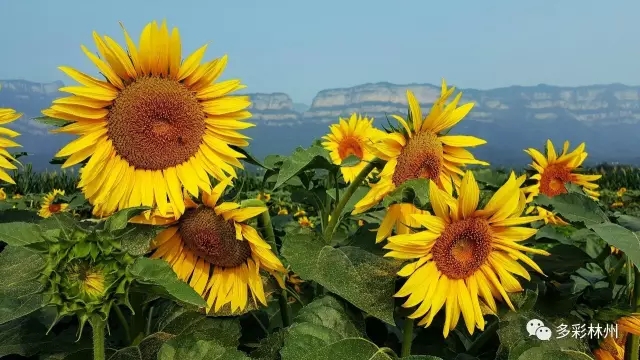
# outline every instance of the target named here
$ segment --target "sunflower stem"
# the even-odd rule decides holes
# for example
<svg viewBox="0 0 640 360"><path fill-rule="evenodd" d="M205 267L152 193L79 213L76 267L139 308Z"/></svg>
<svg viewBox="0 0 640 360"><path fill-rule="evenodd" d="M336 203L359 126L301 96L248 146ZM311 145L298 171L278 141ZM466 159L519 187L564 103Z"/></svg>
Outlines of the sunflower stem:
<svg viewBox="0 0 640 360"><path fill-rule="evenodd" d="M105 321L98 317L94 317L90 323L92 327L93 337L93 344L94 360L105 360Z"/></svg>
<svg viewBox="0 0 640 360"><path fill-rule="evenodd" d="M401 357L407 357L411 355L411 347L413 339L413 335L414 321L413 319L405 318L403 326L403 338L401 350Z"/></svg>
<svg viewBox="0 0 640 360"><path fill-rule="evenodd" d="M272 244L276 244L276 238L274 230L272 224L269 212L268 210L261 214L260 220L261 220L263 226L262 227L264 231L264 235L268 243ZM287 299L286 289L279 294L278 298L283 326L288 327L291 323L291 314L289 305Z"/></svg>
<svg viewBox="0 0 640 360"><path fill-rule="evenodd" d="M640 358L640 337L636 335L629 334L625 347L625 360L636 360ZM633 269L634 277L633 294L631 306L632 308L632 312L636 312L640 311L640 272L633 264L634 268Z"/></svg>
<svg viewBox="0 0 640 360"><path fill-rule="evenodd" d="M326 244L331 243L332 238L339 221L340 215L350 199L358 188L362 182L377 165L375 160L368 163L348 186L344 194L336 206L331 214L331 219L323 234L324 240Z"/></svg>

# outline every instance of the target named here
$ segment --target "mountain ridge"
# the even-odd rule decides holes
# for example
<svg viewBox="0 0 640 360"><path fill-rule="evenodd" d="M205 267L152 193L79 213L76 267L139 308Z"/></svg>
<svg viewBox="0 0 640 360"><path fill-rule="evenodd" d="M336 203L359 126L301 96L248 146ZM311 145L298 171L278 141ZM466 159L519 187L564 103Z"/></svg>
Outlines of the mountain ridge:
<svg viewBox="0 0 640 360"><path fill-rule="evenodd" d="M489 143L472 150L477 157L502 166L521 165L529 160L522 150L527 147L541 148L548 137L560 146L566 138L575 144L585 141L592 161L613 161L640 164L640 114L640 86L613 83L570 87L542 84L531 86L515 85L487 90L459 88L463 93L461 102L475 102L474 108L464 121L454 128L454 132L477 136L486 139ZM298 146L308 146L311 142L328 132L328 125L355 112L375 118L376 126L386 124L386 117L392 114L406 115L406 89L412 90L425 112L440 94L440 86L432 84L395 84L388 82L376 82L347 87L320 90L309 105L294 103L289 95L283 92L265 93L250 93L252 120L258 125L245 131L253 140L249 150L261 158L270 153L289 154ZM22 80L0 80L0 107L11 107L25 114L24 118L12 123L11 127L24 134L19 141L32 156L28 161L34 162L37 168L47 167L47 162L57 150L73 137L48 134L49 127L30 119L40 115L40 110L48 107L53 100L66 95L58 91L64 82L39 83Z"/></svg>

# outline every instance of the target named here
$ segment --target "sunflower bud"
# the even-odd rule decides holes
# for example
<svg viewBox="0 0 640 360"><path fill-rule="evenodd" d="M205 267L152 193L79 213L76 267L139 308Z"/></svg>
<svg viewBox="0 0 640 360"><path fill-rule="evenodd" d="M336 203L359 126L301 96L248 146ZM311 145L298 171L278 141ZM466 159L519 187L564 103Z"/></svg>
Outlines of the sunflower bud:
<svg viewBox="0 0 640 360"><path fill-rule="evenodd" d="M89 232L83 229L77 228L71 231L62 231L56 236L47 236L47 243L48 254L46 258L47 263L43 275L45 301L48 305L55 306L57 310L57 318L53 325L61 318L65 316L77 316L80 322L79 335L87 320L96 316L106 319L112 306L124 304L130 307L128 300L128 287L134 277L125 269L133 262L133 258L128 254L120 250L120 245L117 241L97 237L95 232Z"/></svg>

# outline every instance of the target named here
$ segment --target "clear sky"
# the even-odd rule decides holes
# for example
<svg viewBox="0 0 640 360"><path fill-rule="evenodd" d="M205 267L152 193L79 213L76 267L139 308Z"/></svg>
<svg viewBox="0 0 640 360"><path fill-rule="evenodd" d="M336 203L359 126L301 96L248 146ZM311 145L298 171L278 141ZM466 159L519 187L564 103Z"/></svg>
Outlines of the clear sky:
<svg viewBox="0 0 640 360"><path fill-rule="evenodd" d="M178 27L183 38L183 51L192 51L205 43L210 43L207 60L228 53L230 61L224 78L239 77L248 85L248 92L286 92L296 101L309 104L318 90L383 81L398 83L437 83L443 77L460 87L484 89L512 85L533 85L541 83L569 86L619 82L629 84L640 84L640 0L474 0L442 1L420 0L325 0L321 1L265 0L121 0L99 1L73 0L0 0L0 79L23 79L41 82L60 80L71 82L56 67L66 64L94 74L98 72L80 50L80 43L95 51L91 35L92 29L121 41L123 37L117 21L122 21L135 40L148 21L166 19L169 25Z"/></svg>

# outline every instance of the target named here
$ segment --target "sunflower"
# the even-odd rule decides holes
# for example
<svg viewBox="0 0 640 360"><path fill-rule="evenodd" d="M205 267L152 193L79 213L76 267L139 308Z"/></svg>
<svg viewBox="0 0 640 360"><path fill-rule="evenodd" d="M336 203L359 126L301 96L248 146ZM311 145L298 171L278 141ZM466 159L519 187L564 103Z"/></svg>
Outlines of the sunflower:
<svg viewBox="0 0 640 360"><path fill-rule="evenodd" d="M360 227L364 226L365 225L365 221L361 219L360 219L357 221L357 225Z"/></svg>
<svg viewBox="0 0 640 360"><path fill-rule="evenodd" d="M23 196L21 194L17 193L13 195L12 198L13 199L21 199Z"/></svg>
<svg viewBox="0 0 640 360"><path fill-rule="evenodd" d="M640 336L640 313L635 313L628 316L623 317L617 320L616 322L620 330L620 331Z"/></svg>
<svg viewBox="0 0 640 360"><path fill-rule="evenodd" d="M571 183L581 186L586 194L594 200L598 200L600 193L596 190L599 186L592 182L601 178L602 175L589 175L579 174L575 172L581 165L587 157L585 150L585 143L581 144L571 152L568 152L570 144L567 140L564 143L562 153L558 156L551 140L547 140L547 152L546 156L532 147L524 151L531 156L533 160L531 166L537 173L530 178L536 180L535 184L527 188L528 196L528 201L532 201L537 195L541 194L551 197L567 193L565 185ZM555 215L549 216L548 211L546 214L541 207L533 207L527 210L531 213L536 209L539 215L545 215L545 222L550 222L567 223Z"/></svg>
<svg viewBox="0 0 640 360"><path fill-rule="evenodd" d="M288 214L288 210L285 208L283 208L281 207L278 212L277 214L280 215L286 215Z"/></svg>
<svg viewBox="0 0 640 360"><path fill-rule="evenodd" d="M526 215L536 214L540 216L545 224L560 225L564 226L565 225L570 225L554 212L543 208L538 206L528 206L525 212Z"/></svg>
<svg viewBox="0 0 640 360"><path fill-rule="evenodd" d="M210 175L217 179L237 176L234 167L242 168L239 158L246 157L229 146L248 146L247 137L237 132L254 125L242 121L252 116L246 109L250 105L249 96L229 96L228 94L245 87L237 79L215 83L227 64L227 56L201 64L207 45L201 47L181 62L181 40L177 27L170 31L164 21L160 26L155 21L145 25L137 47L123 27L127 51L108 36L93 35L100 57L96 56L83 46L82 50L103 74L106 80L97 79L69 67L59 67L63 72L82 85L60 88L73 96L55 100L50 108L43 111L43 115L72 122L56 131L81 136L62 148L55 157L68 157L62 167L68 167L89 159L80 174L79 186L94 207L94 215L105 216L123 208L138 206L157 207L162 216L172 212L176 218L185 211L182 195L182 186L193 196L198 196L199 190L211 192Z"/></svg>
<svg viewBox="0 0 640 360"><path fill-rule="evenodd" d="M267 202L271 200L271 195L268 193L260 192L256 197L257 200L261 200L265 202Z"/></svg>
<svg viewBox="0 0 640 360"><path fill-rule="evenodd" d="M341 172L346 183L352 182L365 166L375 158L373 147L376 141L386 134L373 126L373 119L367 118L354 113L349 119L339 118L339 124L333 124L329 127L330 133L322 138L325 140L322 144L324 148L330 152L330 158L334 164L339 165L350 156L355 156L361 161L353 166L349 166L341 167Z"/></svg>
<svg viewBox="0 0 640 360"><path fill-rule="evenodd" d="M313 227L314 225L312 221L306 216L303 216L298 219L298 222L301 227Z"/></svg>
<svg viewBox="0 0 640 360"><path fill-rule="evenodd" d="M442 135L442 132L447 131L463 119L473 107L473 102L458 106L462 94L458 93L451 103L444 105L456 89L448 87L443 79L440 97L433 105L428 115L423 118L422 110L413 93L407 89L409 116L406 120L398 116L393 116L404 128L404 132L393 132L386 135L376 146L376 155L387 162L380 174L380 180L371 186L370 190L355 206L353 214L362 213L377 205L384 197L406 181L421 178L431 180L439 187L452 192L452 182L458 187L460 183L460 176L465 173L460 168L467 164L475 164L488 165L488 163L475 159L473 155L463 148L481 145L487 142L474 136L456 135ZM390 223L394 220L385 218L394 214L388 211L383 222Z"/></svg>
<svg viewBox="0 0 640 360"><path fill-rule="evenodd" d="M5 191L4 192L4 188L0 188L0 201L5 200L7 199L7 195Z"/></svg>
<svg viewBox="0 0 640 360"><path fill-rule="evenodd" d="M429 215L428 211L418 209L415 205L408 203L397 203L389 206L384 218L377 231L376 238L376 243L378 243L390 236L395 227L395 233L399 235L404 234L408 234L412 232L412 228L419 228L420 224L414 219L413 214L422 214Z"/></svg>
<svg viewBox="0 0 640 360"><path fill-rule="evenodd" d="M307 214L302 208L298 207L297 211L295 212L294 217L297 217L306 216Z"/></svg>
<svg viewBox="0 0 640 360"><path fill-rule="evenodd" d="M617 192L617 197L622 197L627 191L627 189L625 187L621 187Z"/></svg>
<svg viewBox="0 0 640 360"><path fill-rule="evenodd" d="M3 136L13 138L20 135L19 133L5 127L0 126L0 180L4 181L11 184L15 184L14 180L10 177L4 169L8 169L12 170L18 168L13 164L9 160L17 162L17 160L5 149L12 147L20 147L21 145ZM23 115L12 109L0 108L0 125L5 125L20 118Z"/></svg>
<svg viewBox="0 0 640 360"><path fill-rule="evenodd" d="M43 198L40 210L39 209L38 215L44 218L48 218L54 214L66 211L69 205L66 203L61 203L57 201L57 196L65 196L65 190L54 189L53 191L45 195Z"/></svg>
<svg viewBox="0 0 640 360"><path fill-rule="evenodd" d="M475 327L484 330L482 304L495 313L497 309L494 298L504 301L513 310L513 305L506 293L523 290L514 274L529 280L530 274L517 260L521 261L538 272L543 272L524 252L547 255L546 251L526 247L518 243L536 234L536 229L517 226L541 219L536 216L521 216L525 206L525 194L518 190L525 177L516 179L513 173L505 184L495 193L482 210L478 209L480 191L472 173L468 171L463 177L457 200L448 192L437 187L434 181L430 181L429 195L434 214L412 214L416 221L428 229L409 234L391 236L385 249L390 250L385 256L401 259L418 260L405 265L397 274L409 278L394 297L409 297L403 305L408 308L419 305L409 318L422 318L418 325L429 326L438 312L445 306L444 337L454 328L462 315L468 331L472 334Z"/></svg>
<svg viewBox="0 0 640 360"><path fill-rule="evenodd" d="M620 201L615 201L617 202L613 202L611 205L612 208L617 208L624 207L624 203Z"/></svg>
<svg viewBox="0 0 640 360"><path fill-rule="evenodd" d="M262 239L257 230L245 222L250 219L266 211L267 207L252 207L240 208L239 204L231 202L219 202L226 187L231 184L231 177L217 184L210 193L202 192L202 205L197 205L186 193L184 199L185 213L176 221L171 214L164 216L158 214L149 216L141 215L134 218L131 222L158 224L170 224L171 226L159 233L152 243L152 258L160 258L170 263L174 271L180 279L186 282L205 299L208 305L208 311L212 309L217 312L228 303L232 312L242 312L249 306L267 305L260 269L269 272L284 288L283 277L287 272L280 261L272 251L270 245Z"/></svg>
<svg viewBox="0 0 640 360"><path fill-rule="evenodd" d="M607 335L600 343L599 348L594 350L593 353L596 359L597 360L624 360L625 348L626 341L627 337L626 333L620 334L617 337L612 335Z"/></svg>

